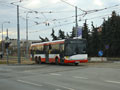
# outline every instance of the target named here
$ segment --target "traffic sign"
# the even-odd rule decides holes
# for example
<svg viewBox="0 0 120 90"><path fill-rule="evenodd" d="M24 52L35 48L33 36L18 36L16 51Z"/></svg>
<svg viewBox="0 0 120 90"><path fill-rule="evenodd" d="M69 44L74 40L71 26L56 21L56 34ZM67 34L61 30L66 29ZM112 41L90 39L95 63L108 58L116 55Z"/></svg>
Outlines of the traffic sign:
<svg viewBox="0 0 120 90"><path fill-rule="evenodd" d="M101 49L98 53L98 56L103 56L103 51Z"/></svg>

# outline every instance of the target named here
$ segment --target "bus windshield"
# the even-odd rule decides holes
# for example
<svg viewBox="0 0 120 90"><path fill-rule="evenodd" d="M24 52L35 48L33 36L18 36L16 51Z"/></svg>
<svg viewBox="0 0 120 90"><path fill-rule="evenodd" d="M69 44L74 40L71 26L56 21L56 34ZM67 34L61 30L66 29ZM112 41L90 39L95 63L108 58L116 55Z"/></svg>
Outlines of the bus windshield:
<svg viewBox="0 0 120 90"><path fill-rule="evenodd" d="M69 42L65 44L65 56L69 56L79 54L85 54L86 52L86 43L82 41L76 41L78 42L73 41L75 42Z"/></svg>

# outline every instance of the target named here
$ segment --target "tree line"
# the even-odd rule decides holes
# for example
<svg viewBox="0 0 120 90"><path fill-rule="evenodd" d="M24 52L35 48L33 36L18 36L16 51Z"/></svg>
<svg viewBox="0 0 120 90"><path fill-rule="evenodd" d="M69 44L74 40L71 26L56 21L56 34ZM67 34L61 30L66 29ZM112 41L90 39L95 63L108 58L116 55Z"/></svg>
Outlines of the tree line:
<svg viewBox="0 0 120 90"><path fill-rule="evenodd" d="M82 38L85 38L87 41L87 47L88 47L87 51L89 56L98 56L98 51L102 50L104 52L104 56L109 57L120 57L120 17L114 10L111 15L111 17L108 17L106 21L104 18L102 25L98 27L95 27L92 21L91 23L91 27L93 28L89 29L87 22L87 21L86 19L82 27ZM71 34L68 34L68 32L65 36L65 32L60 29L58 35L59 36L55 35L55 31L56 30L52 29L51 37L52 35L52 40L58 40L62 39L71 38L75 37L75 27L73 27L72 30ZM42 42L49 41L49 39L47 37L45 38L40 37L40 38Z"/></svg>

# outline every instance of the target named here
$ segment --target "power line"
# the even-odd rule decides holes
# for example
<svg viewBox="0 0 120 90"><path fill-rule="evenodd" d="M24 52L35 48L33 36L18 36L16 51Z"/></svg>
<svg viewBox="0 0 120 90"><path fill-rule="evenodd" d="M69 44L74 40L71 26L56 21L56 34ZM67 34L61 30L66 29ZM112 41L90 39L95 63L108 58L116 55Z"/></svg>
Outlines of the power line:
<svg viewBox="0 0 120 90"><path fill-rule="evenodd" d="M109 9L120 6L120 4L116 4L116 5L111 6L100 9L90 10L88 10L86 14L88 14L96 12L105 10Z"/></svg>
<svg viewBox="0 0 120 90"><path fill-rule="evenodd" d="M86 18L87 19L79 20L79 23L80 21L91 20L91 19L100 18L101 19L101 18L104 18L105 16L108 16L112 14L105 14L106 15L96 16L96 17L92 17L92 18ZM68 25L69 23L66 23L66 24L59 25L54 27L60 27L60 26ZM40 22L40 23L37 23L37 25L44 24L45 22ZM36 25L32 25L31 27ZM70 23L70 24L73 24L73 23ZM100 17L102 17L100 18Z"/></svg>
<svg viewBox="0 0 120 90"><path fill-rule="evenodd" d="M45 30L49 30L50 29L59 27L71 24L75 23L76 22L71 22L69 23L63 24L56 26L54 26L50 28L45 29ZM36 30L36 31L29 32L29 33L33 33L40 32L40 30Z"/></svg>
<svg viewBox="0 0 120 90"><path fill-rule="evenodd" d="M43 14L46 13L50 13L48 14L56 13L67 12L71 12L69 11L61 11L57 12L49 11L44 11L38 12L38 11L27 8L20 5L18 6L26 10L32 11L36 13L40 13L47 21L47 17ZM9 4L11 4L16 6L18 5L14 4L16 2L9 3L1 1L0 2L1 2L7 6L9 6L10 8ZM21 1L22 0L18 1L21 2ZM17 1L16 3L18 3ZM7 4L8 4L9 5L7 5Z"/></svg>
<svg viewBox="0 0 120 90"><path fill-rule="evenodd" d="M8 7L11 7L11 5L6 2L0 1L0 4L4 5Z"/></svg>
<svg viewBox="0 0 120 90"><path fill-rule="evenodd" d="M119 4L112 6L101 9L100 9L91 10L87 11L87 14L85 10L85 13L79 15L77 16L82 16L93 13L100 11L101 11L111 8L119 6ZM75 17L76 16L70 16L72 17L67 17L63 18L50 20L51 21L56 21L63 20ZM47 12L39 12L37 10L36 13L40 13L44 15L44 18L48 21L49 21L43 13L53 13L51 11ZM21 7L28 10L32 11L36 11L34 10L30 9L20 6ZM46 22L40 22L42 23L38 23L38 24L42 24ZM64 0L62 0L62 1L63 1ZM99 18L99 17L98 16L98 18ZM92 17L92 19L93 19L93 18ZM61 25L60 24L60 26L61 26Z"/></svg>
<svg viewBox="0 0 120 90"><path fill-rule="evenodd" d="M101 11L112 8L120 5L118 4L110 7L109 7L97 10L91 11L88 13L79 14L78 16L84 16L88 14L94 13L100 11ZM68 17L56 19L51 20L53 21L56 21L63 20L71 18L74 18L76 16L72 16Z"/></svg>
<svg viewBox="0 0 120 90"><path fill-rule="evenodd" d="M75 22L65 23L65 24L61 24L61 25L54 26L49 28L47 28L45 30L48 30L53 28L61 27L66 25L69 25L75 23ZM102 17L111 15L111 14L106 14L106 15L96 16L96 17L92 17L92 18L86 18L86 19L81 20L81 21L85 21L85 20L91 20L91 19L100 18L101 19ZM36 32L40 32L40 30L32 31L28 33L36 33ZM32 26L36 26L36 25L32 25ZM80 21L78 21L79 23ZM41 23L42 24L42 22ZM101 17L101 18L100 17Z"/></svg>
<svg viewBox="0 0 120 90"><path fill-rule="evenodd" d="M79 14L78 16L82 16L93 13L100 11L101 11L115 7L120 6L120 4L118 4L113 6L112 6L101 9L99 9L87 11L88 13ZM62 20L75 17L76 16L72 16L68 17L56 19L53 19L53 21Z"/></svg>
<svg viewBox="0 0 120 90"><path fill-rule="evenodd" d="M104 18L105 16L108 16L112 14L105 14L106 15L96 16L96 17L92 17L93 18L83 19L83 20L81 20L81 21L85 21L85 20L91 20L91 19L100 18L101 19L101 18ZM44 30L52 29L52 28L57 28L57 27L65 26L66 25L72 24L76 22L70 22L70 23L61 24L62 25L54 26L52 28L48 28ZM39 30L36 31L30 32L29 33L35 33L35 32L39 32ZM79 23L80 21L78 21ZM100 18L100 17L102 17Z"/></svg>
<svg viewBox="0 0 120 90"><path fill-rule="evenodd" d="M100 11L104 10L115 7L119 6L119 4L116 5L108 7L102 9L90 10L80 15L77 16L81 16L84 15L84 16L88 14ZM40 12L30 9L20 6L21 7L28 10L33 11L37 13L41 13L43 15L41 16L45 16L43 17L48 21L47 17L42 13L54 13L52 11L46 12ZM54 19L51 21L55 21L62 20L75 17L76 16L70 16L72 17L67 17L59 19ZM60 1L64 1L64 2L66 1L62 0ZM5 2L4 1L4 3L5 3ZM73 4L73 6L74 6L74 5Z"/></svg>
<svg viewBox="0 0 120 90"><path fill-rule="evenodd" d="M60 0L63 2L75 8L76 6L69 3L63 0ZM83 12L87 12L86 11L80 8L77 8Z"/></svg>

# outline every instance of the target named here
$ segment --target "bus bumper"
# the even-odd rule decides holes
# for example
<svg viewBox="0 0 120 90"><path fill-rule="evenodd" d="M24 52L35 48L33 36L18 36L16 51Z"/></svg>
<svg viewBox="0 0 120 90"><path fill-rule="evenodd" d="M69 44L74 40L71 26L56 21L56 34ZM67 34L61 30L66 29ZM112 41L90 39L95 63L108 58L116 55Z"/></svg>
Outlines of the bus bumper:
<svg viewBox="0 0 120 90"><path fill-rule="evenodd" d="M64 60L64 63L87 63L89 61L87 60Z"/></svg>

